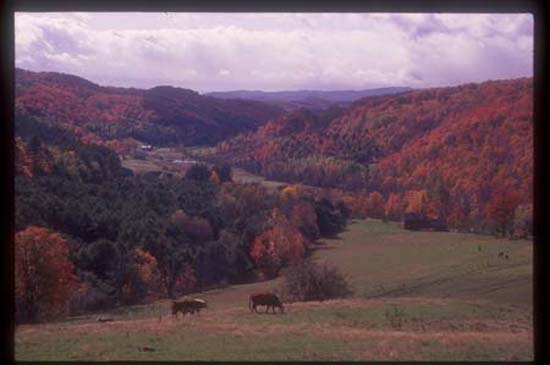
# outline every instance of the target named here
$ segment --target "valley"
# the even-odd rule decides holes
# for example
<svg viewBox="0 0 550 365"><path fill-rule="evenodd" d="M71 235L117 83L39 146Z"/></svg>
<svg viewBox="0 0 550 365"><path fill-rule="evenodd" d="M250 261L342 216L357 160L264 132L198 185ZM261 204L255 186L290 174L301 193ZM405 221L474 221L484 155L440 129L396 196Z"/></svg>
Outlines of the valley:
<svg viewBox="0 0 550 365"><path fill-rule="evenodd" d="M315 362L530 362L545 359L535 336L540 333L534 267L543 237L534 214L540 200L535 178L536 111L541 111L541 81L535 77L540 46L535 33L538 18L529 3L510 12L437 12L355 9L339 4L302 11L299 6L231 9L196 6L145 11L36 11L24 6L13 8L7 19L15 33L8 41L15 48L4 94L14 106L5 123L9 139L6 156L14 192L8 198L13 216L6 218L11 275L11 338L0 352L8 362L154 362L158 361Z"/></svg>
<svg viewBox="0 0 550 365"><path fill-rule="evenodd" d="M16 134L17 203L16 220L19 241L31 246L39 234L67 247L65 257L73 287L66 287L66 314L18 323L14 339L17 361L220 360L253 361L315 360L524 361L533 360L533 285L531 79L518 79L365 97L342 105L308 110L255 101L218 99L181 88L162 87L143 90L101 87L67 75L27 73L19 69ZM289 264L297 260L332 265L351 287L353 294L324 300L292 301L283 288ZM285 302L286 314L250 313L247 298L258 291L273 291ZM209 307L199 315L172 318L169 297L182 299L184 294L205 299ZM449 232L403 230L400 221L411 212L425 219L441 218ZM65 104L44 96L48 92L63 94ZM89 111L68 107L68 99ZM97 322L98 315L114 319L108 322Z"/></svg>

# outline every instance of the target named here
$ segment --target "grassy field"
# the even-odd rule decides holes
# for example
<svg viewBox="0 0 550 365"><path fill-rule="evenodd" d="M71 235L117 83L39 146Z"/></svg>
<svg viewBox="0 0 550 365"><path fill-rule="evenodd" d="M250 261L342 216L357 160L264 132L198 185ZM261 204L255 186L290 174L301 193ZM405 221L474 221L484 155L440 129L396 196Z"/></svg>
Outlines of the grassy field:
<svg viewBox="0 0 550 365"><path fill-rule="evenodd" d="M264 177L252 174L243 169L234 167L232 169L233 176L233 180L237 183L259 183L269 188L276 188L287 185L286 183L268 180L267 181Z"/></svg>
<svg viewBox="0 0 550 365"><path fill-rule="evenodd" d="M285 314L252 314L247 307L248 295L254 291L279 288L281 280L228 287L199 294L209 302L209 309L200 315L174 319L169 312L169 301L162 301L149 305L129 307L108 313L115 318L114 322L96 323L93 316L74 317L59 323L17 326L15 337L16 360L328 360L373 360L528 361L533 359L532 286L532 243L528 241L514 241L470 234L403 231L397 224L368 220L353 222L338 239L326 240L311 258L337 265L348 277L355 291L351 298L321 302L289 303ZM507 254L509 259L497 256L500 252ZM155 349L145 353L143 347Z"/></svg>
<svg viewBox="0 0 550 365"><path fill-rule="evenodd" d="M163 148L158 148L150 152L145 152L145 159L138 159L128 156L121 162L123 167L130 169L133 173L138 175L150 172L168 172L178 176L183 176L191 164L177 163L172 162L175 160L190 160L203 161L204 157L208 157L212 152L212 148L202 147L189 147L180 151L174 148L165 147ZM250 173L240 168L232 167L233 180L237 183L259 183L269 188L277 188L288 185L282 182L267 180L264 177Z"/></svg>
<svg viewBox="0 0 550 365"><path fill-rule="evenodd" d="M138 175L150 172L163 172L170 173L177 176L183 176L191 164L185 163L176 163L173 161L178 160L182 161L189 158L189 153L180 152L173 148L163 147L165 148L158 148L149 152L144 152L146 156L142 159L138 159L127 156L121 161L122 166L131 170Z"/></svg>

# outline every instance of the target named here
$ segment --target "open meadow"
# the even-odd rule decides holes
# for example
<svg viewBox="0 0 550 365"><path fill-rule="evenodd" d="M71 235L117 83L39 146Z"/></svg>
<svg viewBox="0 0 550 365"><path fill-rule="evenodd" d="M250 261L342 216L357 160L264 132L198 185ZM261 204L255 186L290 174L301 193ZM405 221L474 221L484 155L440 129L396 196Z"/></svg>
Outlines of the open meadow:
<svg viewBox="0 0 550 365"><path fill-rule="evenodd" d="M198 315L173 318L170 312L170 301L164 300L148 305L126 307L104 314L114 317L114 322L98 323L95 315L74 317L55 323L16 326L15 335L15 356L18 361L81 360L96 361L117 360L331 360L508 361L533 359L532 276L532 242L523 240L514 241L472 234L404 231L397 223L367 220L353 222L339 238L324 241L310 259L328 262L337 266L346 274L355 292L350 298L315 302L286 303L286 314L251 313L248 308L248 296L255 291L279 290L281 278L272 281L232 286L195 295L207 300L209 308Z"/></svg>

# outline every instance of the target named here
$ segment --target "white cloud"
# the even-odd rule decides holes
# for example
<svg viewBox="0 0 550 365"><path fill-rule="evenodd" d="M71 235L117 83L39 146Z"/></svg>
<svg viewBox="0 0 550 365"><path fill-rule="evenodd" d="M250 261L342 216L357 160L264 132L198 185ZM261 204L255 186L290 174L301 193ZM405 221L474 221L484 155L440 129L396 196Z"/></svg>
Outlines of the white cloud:
<svg viewBox="0 0 550 365"><path fill-rule="evenodd" d="M527 14L289 14L114 13L16 13L16 66L33 70L74 73L97 82L122 86L151 87L160 84L170 84L204 91L226 89L355 89L393 85L432 86L532 75L533 49L533 18Z"/></svg>

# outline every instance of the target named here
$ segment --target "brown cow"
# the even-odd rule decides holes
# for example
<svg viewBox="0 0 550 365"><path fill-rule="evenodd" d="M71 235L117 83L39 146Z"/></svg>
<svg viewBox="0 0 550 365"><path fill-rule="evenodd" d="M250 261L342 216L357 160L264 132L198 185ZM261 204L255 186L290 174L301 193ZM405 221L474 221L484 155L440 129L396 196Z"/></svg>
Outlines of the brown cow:
<svg viewBox="0 0 550 365"><path fill-rule="evenodd" d="M276 295L272 293L257 293L251 295L249 301L249 307L250 311L257 312L256 307L259 305L266 305L266 314L271 306L273 313L275 313L275 307L278 307L281 313L285 312L284 311L284 306Z"/></svg>
<svg viewBox="0 0 550 365"><path fill-rule="evenodd" d="M200 309L207 308L207 304L203 299L185 299L180 302L173 301L172 306L172 314L177 317L177 312L182 312L182 316L188 313L194 314L195 312L200 313Z"/></svg>

